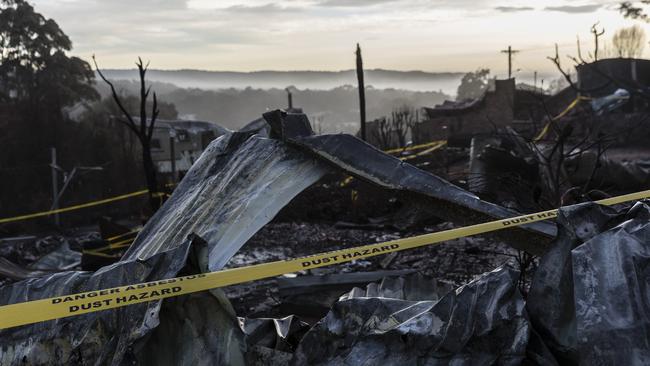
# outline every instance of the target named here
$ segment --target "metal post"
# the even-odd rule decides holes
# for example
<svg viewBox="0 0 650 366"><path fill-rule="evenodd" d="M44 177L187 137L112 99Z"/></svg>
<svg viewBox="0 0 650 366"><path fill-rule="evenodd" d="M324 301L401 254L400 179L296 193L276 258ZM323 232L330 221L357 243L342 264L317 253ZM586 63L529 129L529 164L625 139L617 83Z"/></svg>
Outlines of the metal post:
<svg viewBox="0 0 650 366"><path fill-rule="evenodd" d="M361 50L359 45L357 42L356 57L356 69L358 84L359 101L360 115L360 131L361 139L365 141L366 139L366 113L365 92L365 88L363 68L363 64Z"/></svg>
<svg viewBox="0 0 650 366"><path fill-rule="evenodd" d="M285 88L286 92L287 92L288 104L288 109L290 112L293 108L292 96L292 92L291 92L290 88Z"/></svg>
<svg viewBox="0 0 650 366"><path fill-rule="evenodd" d="M57 156L55 147L51 147L51 161L52 183L52 189L53 209L55 210L59 208L58 201L58 176L56 166L57 168ZM60 221L59 214L55 212L54 217L55 225L58 226L60 225Z"/></svg>
<svg viewBox="0 0 650 366"><path fill-rule="evenodd" d="M521 51L517 50L513 50L511 46L510 47L509 45L507 50L502 50L501 53L504 53L508 55L508 79L511 79L512 77L512 56L517 53Z"/></svg>

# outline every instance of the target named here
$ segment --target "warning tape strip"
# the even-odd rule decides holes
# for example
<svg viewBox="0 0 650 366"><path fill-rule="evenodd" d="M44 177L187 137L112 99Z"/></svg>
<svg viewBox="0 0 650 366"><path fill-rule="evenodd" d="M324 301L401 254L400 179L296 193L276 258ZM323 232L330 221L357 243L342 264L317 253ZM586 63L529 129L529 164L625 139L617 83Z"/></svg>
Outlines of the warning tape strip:
<svg viewBox="0 0 650 366"><path fill-rule="evenodd" d="M426 148L438 145L442 142L446 142L446 140L435 140L437 141L433 141L426 143L418 145L398 148L388 150L384 150L383 152L389 154L398 152L402 152L416 150L424 148Z"/></svg>
<svg viewBox="0 0 650 366"><path fill-rule="evenodd" d="M117 259L121 258L121 254L113 254L103 253L101 250L104 248L99 248L101 249L86 249L82 250L82 254L85 254L104 258Z"/></svg>
<svg viewBox="0 0 650 366"><path fill-rule="evenodd" d="M150 190L142 190L130 193L104 199L85 203L58 209L39 212L12 217L0 219L0 224L19 221L41 217L59 213L67 212L100 205L141 195L147 194ZM386 153L392 153L416 150L433 146L433 148L415 155L402 158L402 160L406 160L431 152L444 145L447 141L441 140L418 145L383 151ZM163 197L169 197L170 195L164 192L157 192L152 195L156 198ZM173 187L177 184L171 183L167 183L164 187ZM444 144L440 145L442 141Z"/></svg>
<svg viewBox="0 0 650 366"><path fill-rule="evenodd" d="M82 252L84 254L101 257L107 258L118 259L121 257L121 253L116 253L110 254L104 252L113 249L119 249L123 248L128 247L134 242L137 235L142 228L138 228L133 230L117 235L110 237L106 239L107 245L102 247L89 249L83 249ZM119 239L123 240L115 241ZM122 238L129 237L126 239Z"/></svg>
<svg viewBox="0 0 650 366"><path fill-rule="evenodd" d="M82 252L84 254L109 258L117 258L121 257L121 254L114 254L104 253L105 251L124 248L128 247L134 242L135 238L131 238L114 243L110 243L107 245L102 247L90 249L83 249Z"/></svg>
<svg viewBox="0 0 650 366"><path fill-rule="evenodd" d="M40 212L7 218L0 219L0 224L18 221L40 217L47 216L54 214L66 212L100 205L141 195L147 194L150 190L142 190L117 196L104 199L85 203L58 209ZM163 197L169 194L162 192L153 193L153 197Z"/></svg>
<svg viewBox="0 0 650 366"><path fill-rule="evenodd" d="M141 228L134 229L130 231L128 231L124 233L107 238L106 240L110 242L127 236L133 235L138 233L142 228L140 227Z"/></svg>
<svg viewBox="0 0 650 366"><path fill-rule="evenodd" d="M527 224L557 217L558 210L554 209L541 212L428 234L312 255L300 258L272 262L182 277L67 295L0 306L0 329L78 315L168 298L290 273L347 262L354 260L430 245L460 238ZM638 200L650 197L650 190L600 200L595 202L604 205L611 205Z"/></svg>
<svg viewBox="0 0 650 366"><path fill-rule="evenodd" d="M113 243L111 243L108 245L108 249L117 249L125 247L132 245L130 244L136 239L134 238L129 238L131 239L127 239Z"/></svg>
<svg viewBox="0 0 650 366"><path fill-rule="evenodd" d="M447 141L445 140L441 140L443 141L438 141L437 144L436 144L431 147L427 149L412 155L401 157L400 160L404 161L409 160L428 154L441 148L447 145Z"/></svg>
<svg viewBox="0 0 650 366"><path fill-rule="evenodd" d="M534 139L533 141L536 142L540 141L548 132L552 123L568 114L571 110L577 106L580 101L586 101L593 100L593 98L581 96L577 96L565 109L556 116L551 119Z"/></svg>
<svg viewBox="0 0 650 366"><path fill-rule="evenodd" d="M71 211L75 210L104 204L137 196L149 193L148 189L134 192L109 198L105 199L72 206L67 207L58 209L23 215L9 218L0 219L0 223L5 223L17 221L39 217L46 216L53 214Z"/></svg>

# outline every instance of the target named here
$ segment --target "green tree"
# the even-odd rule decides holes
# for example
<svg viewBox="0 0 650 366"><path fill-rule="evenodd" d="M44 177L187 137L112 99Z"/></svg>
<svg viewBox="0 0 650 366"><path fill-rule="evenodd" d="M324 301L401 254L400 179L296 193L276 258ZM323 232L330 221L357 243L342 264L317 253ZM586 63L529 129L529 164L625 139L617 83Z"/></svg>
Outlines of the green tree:
<svg viewBox="0 0 650 366"><path fill-rule="evenodd" d="M31 5L24 0L0 0L0 104L3 110L11 118L2 120L6 123L0 135L1 154L0 163L3 185L0 191L0 211L18 213L47 207L45 203L51 196L50 179L42 179L49 173L50 147L56 147L59 163L62 167L89 163L81 147L89 136L76 125L65 120L62 109L84 100L93 100L99 97L92 84L94 76L89 64L78 58L67 55L72 46L71 42L55 21L37 13Z"/></svg>
<svg viewBox="0 0 650 366"><path fill-rule="evenodd" d="M23 0L0 0L0 95L5 99L14 99L18 101L27 101L41 105L46 101L58 107L71 105L82 99L95 99L99 96L91 85L94 75L88 63L76 57L70 57L65 53L72 48L71 41L54 20L48 19L36 12L32 6Z"/></svg>
<svg viewBox="0 0 650 366"><path fill-rule="evenodd" d="M464 75L457 90L457 95L456 99L459 101L467 99L473 99L480 98L486 91L488 84L488 77L491 70L482 68L473 72L469 72Z"/></svg>

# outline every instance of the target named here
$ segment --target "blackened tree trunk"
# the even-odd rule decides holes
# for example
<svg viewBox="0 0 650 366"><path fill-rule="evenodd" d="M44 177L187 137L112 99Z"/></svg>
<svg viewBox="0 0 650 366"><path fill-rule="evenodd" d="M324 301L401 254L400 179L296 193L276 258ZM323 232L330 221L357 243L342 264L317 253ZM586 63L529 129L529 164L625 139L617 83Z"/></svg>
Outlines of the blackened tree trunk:
<svg viewBox="0 0 650 366"><path fill-rule="evenodd" d="M161 199L155 194L159 192L157 181L157 173L155 165L152 158L150 141L142 141L142 155L143 167L145 174L146 181L149 192L149 199L152 210L156 211L160 206Z"/></svg>
<svg viewBox="0 0 650 366"><path fill-rule="evenodd" d="M140 57L136 63L139 72L140 82L140 107L139 120L137 124L134 119L124 106L114 86L103 74L98 66L94 56L92 57L97 71L100 76L109 86L111 90L113 99L123 114L126 119L116 119L125 125L137 136L142 148L142 160L144 173L149 194L149 198L151 209L155 212L160 206L161 201L157 196L159 189L157 182L157 171L151 155L151 144L155 123L159 113L156 92L153 93L153 101L150 120L147 116L146 104L151 88L146 86L145 78L147 69L149 64L144 65Z"/></svg>

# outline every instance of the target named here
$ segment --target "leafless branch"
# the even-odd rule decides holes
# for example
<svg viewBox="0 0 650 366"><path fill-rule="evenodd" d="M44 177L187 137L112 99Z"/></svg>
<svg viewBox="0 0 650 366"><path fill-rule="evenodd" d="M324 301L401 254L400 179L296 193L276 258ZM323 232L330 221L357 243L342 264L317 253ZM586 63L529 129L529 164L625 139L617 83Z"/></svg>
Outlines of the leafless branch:
<svg viewBox="0 0 650 366"><path fill-rule="evenodd" d="M118 94L112 82L109 81L104 75L99 68L94 54L92 57L96 70L104 82L109 86L111 90L112 96L118 107L126 118L126 121L118 119L117 120L125 125L130 129L137 134L138 133L135 122L121 102Z"/></svg>

